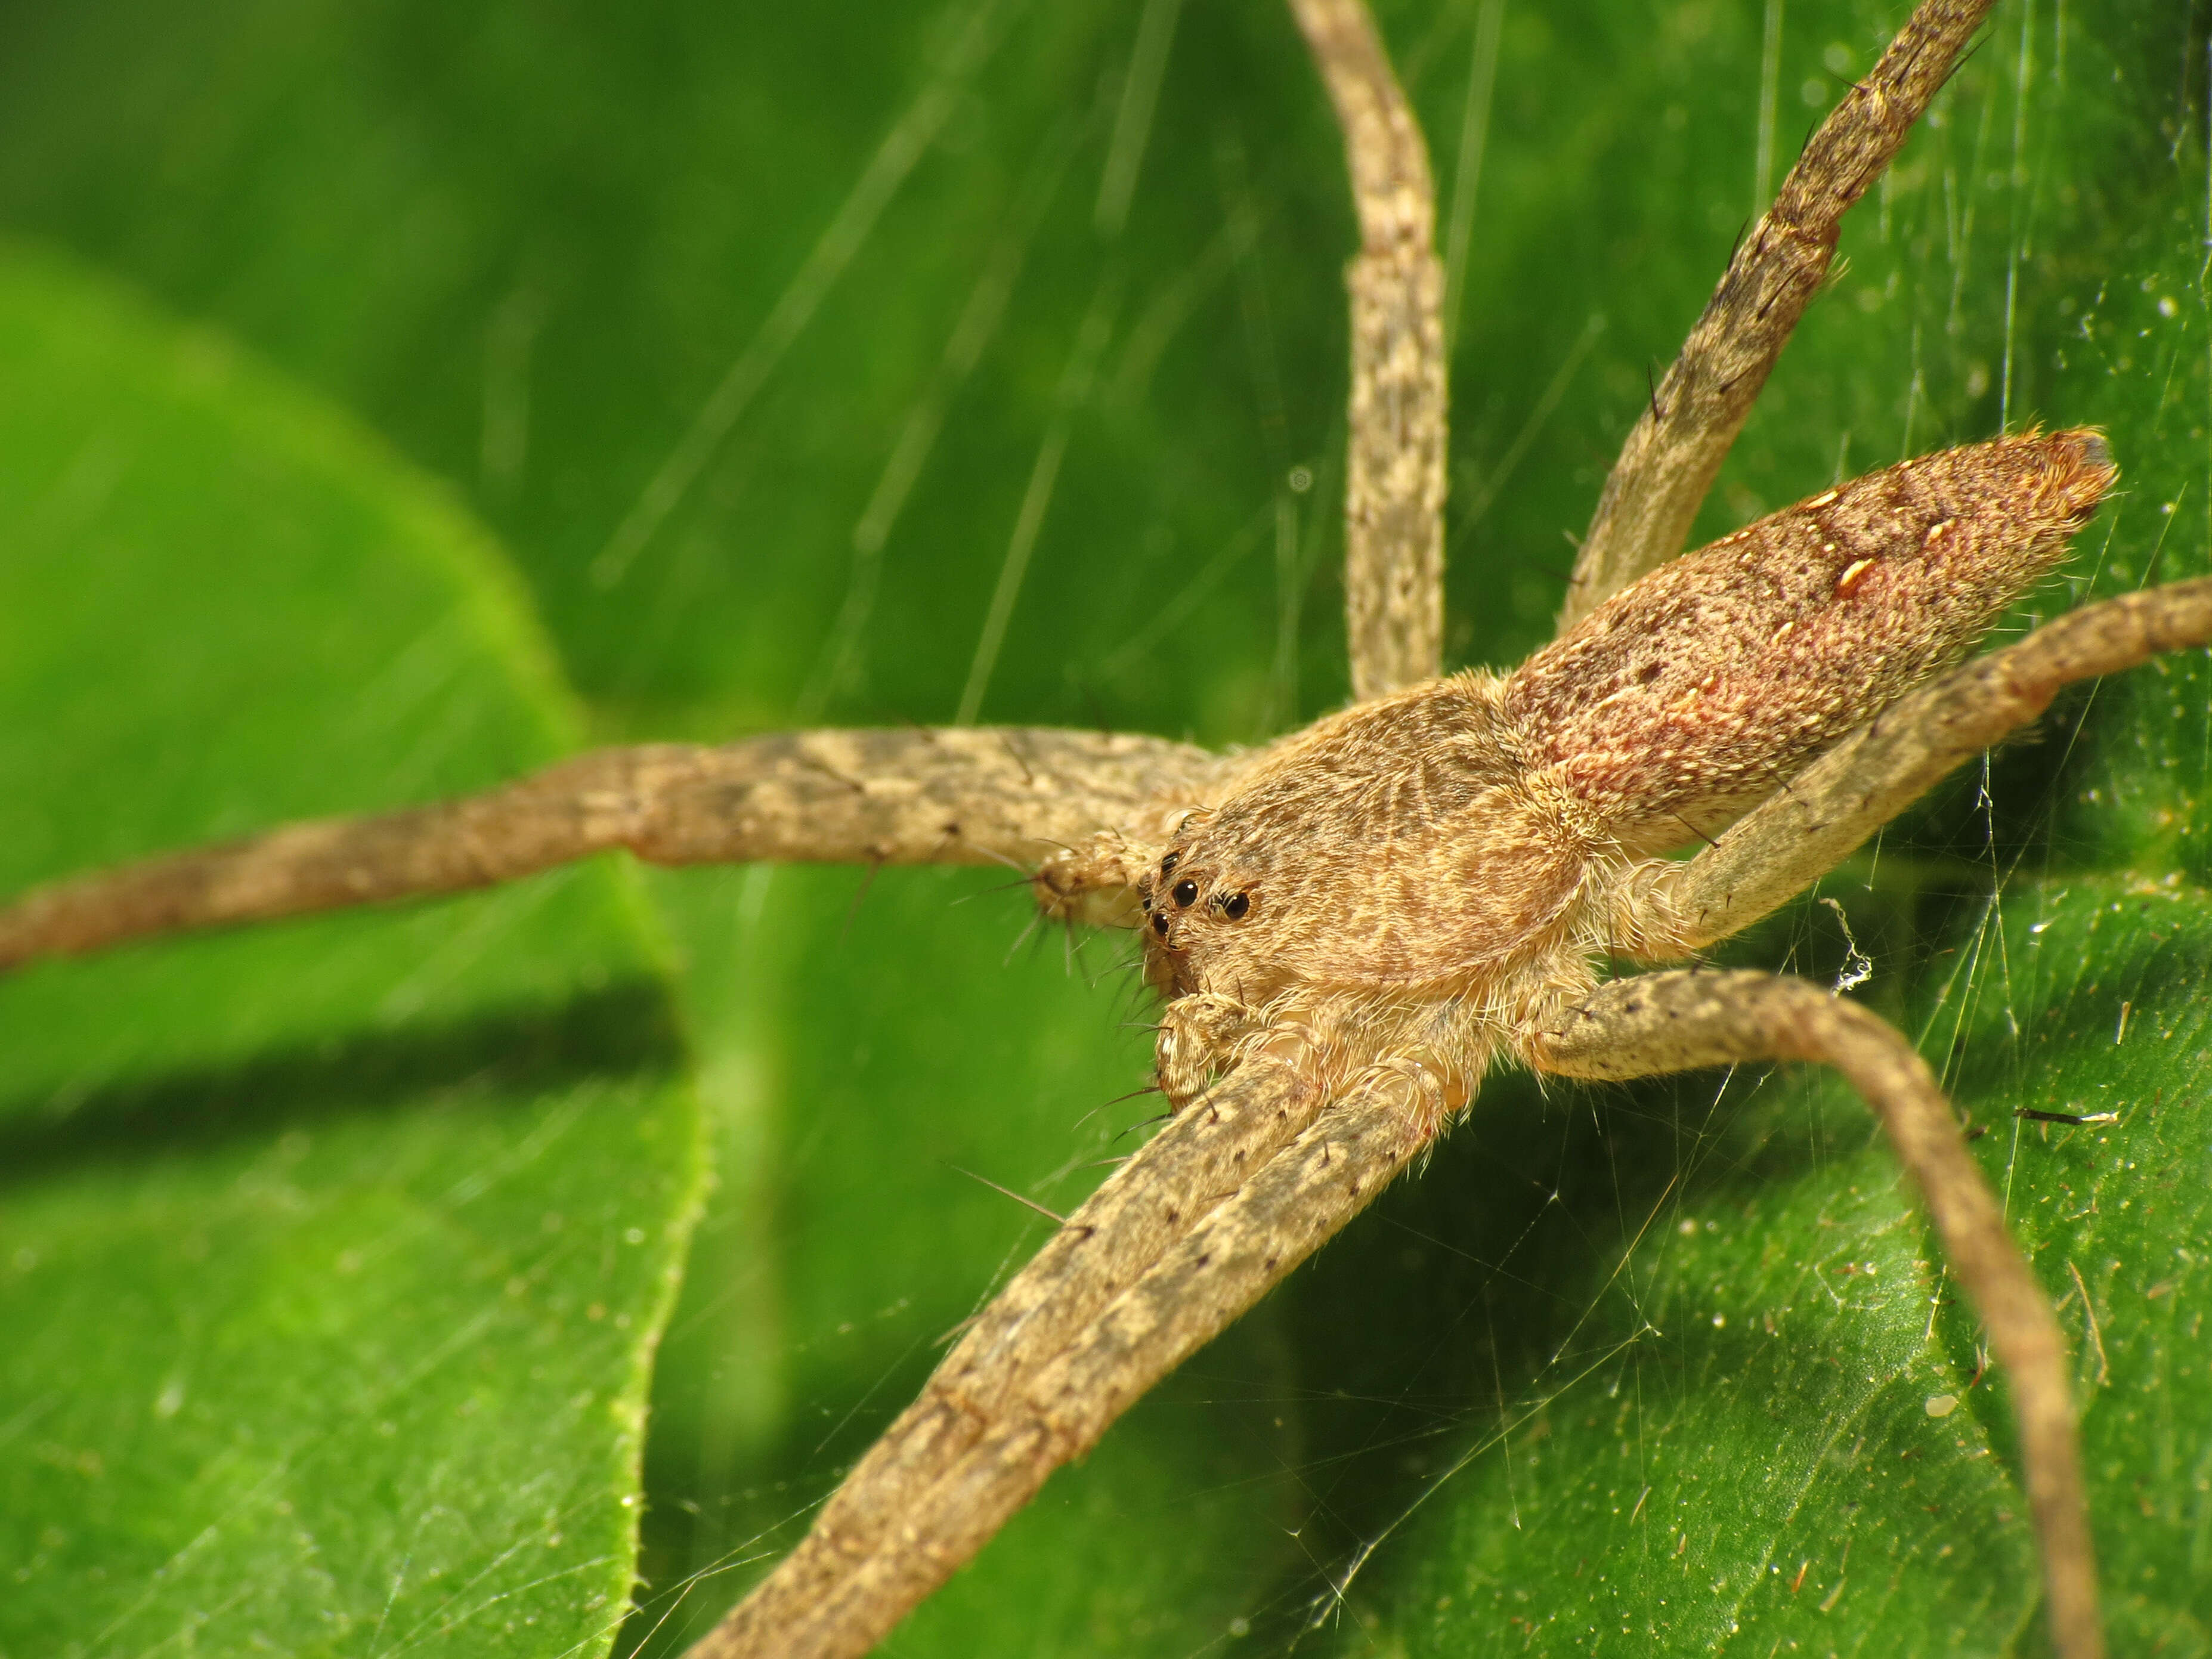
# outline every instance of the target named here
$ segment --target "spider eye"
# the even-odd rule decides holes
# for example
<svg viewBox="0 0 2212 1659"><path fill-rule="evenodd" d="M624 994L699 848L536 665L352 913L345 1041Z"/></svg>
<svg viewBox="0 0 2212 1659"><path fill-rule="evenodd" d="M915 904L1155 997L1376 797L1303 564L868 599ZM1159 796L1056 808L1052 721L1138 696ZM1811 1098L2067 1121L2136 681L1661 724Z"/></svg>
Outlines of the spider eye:
<svg viewBox="0 0 2212 1659"><path fill-rule="evenodd" d="M1164 938L1168 934L1170 928L1170 920L1164 915L1155 915L1152 919L1152 927L1156 934Z"/></svg>
<svg viewBox="0 0 2212 1659"><path fill-rule="evenodd" d="M1161 876L1164 878L1171 873L1179 861L1180 855L1179 852L1170 851L1161 859L1159 868Z"/></svg>
<svg viewBox="0 0 2212 1659"><path fill-rule="evenodd" d="M1223 902L1222 910L1232 921L1243 920L1249 909L1249 896L1243 892L1231 894Z"/></svg>
<svg viewBox="0 0 2212 1659"><path fill-rule="evenodd" d="M1199 890L1194 881L1187 878L1175 885L1170 896L1178 907L1188 906L1195 901Z"/></svg>

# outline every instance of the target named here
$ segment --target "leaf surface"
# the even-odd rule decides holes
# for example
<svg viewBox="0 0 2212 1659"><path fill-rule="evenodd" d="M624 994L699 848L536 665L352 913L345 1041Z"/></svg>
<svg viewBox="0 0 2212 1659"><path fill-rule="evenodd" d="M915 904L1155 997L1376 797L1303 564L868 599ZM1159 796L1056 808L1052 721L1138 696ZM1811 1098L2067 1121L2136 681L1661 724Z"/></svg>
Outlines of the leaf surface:
<svg viewBox="0 0 2212 1659"><path fill-rule="evenodd" d="M624 872L599 865L434 909L368 914L144 947L28 969L0 983L0 1306L14 1338L0 1366L0 1520L11 1577L0 1607L0 1647L11 1653L603 1651L627 1603L648 1364L697 1204L698 1118L648 916ZM498 554L453 503L336 413L205 333L181 330L65 262L18 248L0 256L0 513L11 550L0 572L5 886L290 817L397 804L478 785L557 755L572 741L573 717L556 672Z"/></svg>

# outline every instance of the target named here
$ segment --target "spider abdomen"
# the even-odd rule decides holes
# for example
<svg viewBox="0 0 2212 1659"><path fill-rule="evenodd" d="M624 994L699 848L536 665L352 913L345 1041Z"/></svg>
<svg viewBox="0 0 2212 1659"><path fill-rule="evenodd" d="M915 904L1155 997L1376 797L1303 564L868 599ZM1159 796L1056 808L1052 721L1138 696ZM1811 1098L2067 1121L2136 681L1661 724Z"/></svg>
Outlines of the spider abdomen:
<svg viewBox="0 0 2212 1659"><path fill-rule="evenodd" d="M1577 629L1531 659L1506 682L1500 712L1519 733L1540 784L1589 809L1629 854L1653 854L1713 833L1800 770L1815 754L1966 653L2017 598L2051 569L2118 476L2100 434L2081 429L2008 438L1912 459L1824 492L1655 570L1594 611Z"/></svg>

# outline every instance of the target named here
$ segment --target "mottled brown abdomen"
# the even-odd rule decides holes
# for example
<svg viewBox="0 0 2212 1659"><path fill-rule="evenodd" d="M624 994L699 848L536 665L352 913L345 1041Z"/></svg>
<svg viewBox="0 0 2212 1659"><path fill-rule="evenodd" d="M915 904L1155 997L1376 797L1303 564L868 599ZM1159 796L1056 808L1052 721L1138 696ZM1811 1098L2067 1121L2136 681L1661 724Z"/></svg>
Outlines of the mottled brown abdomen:
<svg viewBox="0 0 2212 1659"><path fill-rule="evenodd" d="M2100 434L2079 429L1998 440L1900 463L1785 509L1646 575L1522 666L1506 684L1502 710L1544 779L1633 853L1655 853L1713 831L1791 776L1821 750L1967 651L2018 597L2050 570L2118 476Z"/></svg>

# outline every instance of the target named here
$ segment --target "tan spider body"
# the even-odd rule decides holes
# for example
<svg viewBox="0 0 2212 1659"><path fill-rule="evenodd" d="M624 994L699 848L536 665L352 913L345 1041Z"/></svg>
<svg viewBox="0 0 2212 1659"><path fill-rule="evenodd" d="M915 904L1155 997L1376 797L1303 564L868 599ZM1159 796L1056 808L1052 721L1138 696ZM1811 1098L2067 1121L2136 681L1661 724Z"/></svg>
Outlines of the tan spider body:
<svg viewBox="0 0 2212 1659"><path fill-rule="evenodd" d="M1471 672L1357 706L1273 747L1212 806L1193 812L1137 882L1149 979L1170 1000L1158 1046L1167 1096L1181 1106L1285 1023L1317 1034L1331 1082L1394 1054L1430 1068L1450 1108L1464 1104L1495 1056L1540 1064L1542 1034L1598 984L1592 961L1603 953L1661 960L1680 955L1684 927L1667 896L1671 867L1650 860L1692 836L1711 837L1795 776L1809 759L1960 656L2053 562L2114 477L2094 434L2065 434L1981 445L1887 469L1774 515L1644 577L1507 678Z"/></svg>
<svg viewBox="0 0 2212 1659"><path fill-rule="evenodd" d="M2116 475L2100 434L2070 432L2001 441L1905 463L1812 498L1654 572L1609 600L1511 675L1460 674L1357 705L1262 751L1154 848L1117 831L1048 865L1038 886L1052 913L1133 887L1149 978L1169 1000L1158 1037L1160 1084L1180 1119L1086 1204L964 1336L922 1395L848 1480L799 1551L697 1650L702 1654L856 1654L961 1561L1060 1463L1086 1450L1127 1403L1296 1265L1428 1146L1499 1058L1564 1074L1620 1078L1743 1060L1806 1057L1837 1064L1869 1097L1928 1196L1954 1261L2014 1376L2063 1644L2069 1656L2097 1650L2093 1581L2058 1333L1925 1067L1887 1026L1802 982L1755 975L1664 975L1600 987L1599 956L1674 959L1754 920L1854 848L1896 807L1875 803L1899 758L1844 740L1961 655L2086 523ZM1979 715L1978 670L1923 693L1906 738L1936 738L1938 776L1989 737L1946 745L1927 698ZM1858 801L1825 842L1788 816L1838 797ZM2186 584L2172 621L2184 631L2212 620L2212 584ZM2073 619L2109 624L2139 660L2144 642L2114 605ZM1687 866L1655 854L1717 831L1726 837ZM2011 723L2042 705L1999 668ZM2063 623L1990 663L2066 641ZM1720 857L1751 860L1747 881Z"/></svg>
<svg viewBox="0 0 2212 1659"><path fill-rule="evenodd" d="M1983 17L1980 0L1929 0L1810 142L1632 433L1583 545L1557 639L1511 673L1439 676L1444 378L1431 194L1424 147L1358 0L1292 0L1346 135L1363 247L1354 264L1346 542L1353 704L1254 755L1217 757L1157 738L990 729L808 732L707 749L666 744L586 755L484 796L371 818L313 823L38 889L0 912L0 966L147 935L489 884L614 847L669 866L757 859L1020 864L1048 915L1138 927L1148 978L1164 999L1158 1070L1174 1114L966 1327L925 1389L823 1508L809 1535L694 1652L705 1658L860 1655L974 1554L1057 1468L1087 1451L1134 1399L1265 1293L1427 1150L1497 1063L1598 1079L1786 1058L1832 1065L1867 1098L1911 1176L2012 1388L2055 1644L2065 1659L2095 1659L2102 1643L2063 1340L1925 1064L1867 1010L1799 979L1698 970L1604 979L1604 961L1680 962L1764 916L1840 860L1948 771L2038 716L2063 685L2212 637L2212 582L2181 583L2082 610L1948 675L2004 610L2049 571L2116 477L2101 437L2087 429L2010 437L1908 462L1826 491L1683 558L1672 556L1789 332L1826 275L1840 216L1878 177Z"/></svg>

